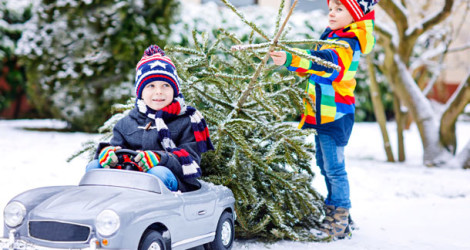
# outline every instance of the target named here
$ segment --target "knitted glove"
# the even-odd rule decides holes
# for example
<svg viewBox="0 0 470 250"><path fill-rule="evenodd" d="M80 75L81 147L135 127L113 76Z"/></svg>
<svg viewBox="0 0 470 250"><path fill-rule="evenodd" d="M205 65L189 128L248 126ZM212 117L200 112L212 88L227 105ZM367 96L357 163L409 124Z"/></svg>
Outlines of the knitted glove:
<svg viewBox="0 0 470 250"><path fill-rule="evenodd" d="M116 147L112 146L108 146L104 148L103 148L100 153L99 156L99 161L100 165L104 168L108 168L116 166L117 162L118 164L118 159L116 153L115 155L115 151L120 149L122 148L118 146Z"/></svg>
<svg viewBox="0 0 470 250"><path fill-rule="evenodd" d="M144 172L148 172L147 171L155 166L157 166L160 160L160 158L158 154L153 152L149 150L145 151L138 151L139 153L134 157L134 161L142 168Z"/></svg>

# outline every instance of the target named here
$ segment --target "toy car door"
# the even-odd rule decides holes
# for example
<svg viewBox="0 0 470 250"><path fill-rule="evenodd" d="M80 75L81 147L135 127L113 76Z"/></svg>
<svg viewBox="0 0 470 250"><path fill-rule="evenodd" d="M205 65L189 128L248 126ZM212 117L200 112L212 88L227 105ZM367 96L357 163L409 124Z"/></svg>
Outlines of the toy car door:
<svg viewBox="0 0 470 250"><path fill-rule="evenodd" d="M182 196L184 203L184 213L189 225L195 236L205 235L214 231L216 227L218 221L218 217L214 218L215 207L217 198L216 193L203 188L196 191L185 193Z"/></svg>

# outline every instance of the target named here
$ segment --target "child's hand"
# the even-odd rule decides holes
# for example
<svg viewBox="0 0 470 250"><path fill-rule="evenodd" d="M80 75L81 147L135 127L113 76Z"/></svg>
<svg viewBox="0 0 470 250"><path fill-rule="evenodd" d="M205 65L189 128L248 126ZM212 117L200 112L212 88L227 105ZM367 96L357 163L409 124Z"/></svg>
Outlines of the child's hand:
<svg viewBox="0 0 470 250"><path fill-rule="evenodd" d="M149 150L145 151L138 151L139 153L134 157L134 161L141 167L142 167L143 171L146 172L153 167L158 165L160 159L158 154L155 153Z"/></svg>
<svg viewBox="0 0 470 250"><path fill-rule="evenodd" d="M272 51L274 52L270 52L270 55L273 60L274 64L279 65L283 65L286 61L287 55L286 57L286 52L282 51Z"/></svg>
<svg viewBox="0 0 470 250"><path fill-rule="evenodd" d="M118 146L116 147L112 146L108 146L104 148L103 148L100 153L99 156L99 161L100 165L104 168L108 168L116 166L117 162L118 164L118 159L116 153L115 155L115 151L120 149L122 148Z"/></svg>

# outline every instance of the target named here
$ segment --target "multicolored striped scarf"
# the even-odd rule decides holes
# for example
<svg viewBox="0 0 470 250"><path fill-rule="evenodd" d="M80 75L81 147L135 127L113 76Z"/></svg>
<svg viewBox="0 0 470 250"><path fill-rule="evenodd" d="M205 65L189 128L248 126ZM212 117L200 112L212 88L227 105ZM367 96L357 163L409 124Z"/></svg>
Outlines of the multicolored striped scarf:
<svg viewBox="0 0 470 250"><path fill-rule="evenodd" d="M201 170L198 164L185 149L179 148L177 147L171 138L171 134L166 124L166 122L173 120L180 116L189 116L199 152L203 153L214 149L210 139L208 128L204 119L201 113L193 107L186 105L182 94L179 94L169 105L162 109L157 111L152 109L146 105L142 99L137 100L136 107L137 105L139 111L148 117L155 120L155 125L158 132L158 140L165 150L175 155L182 166L183 173L185 178L193 178L201 176Z"/></svg>

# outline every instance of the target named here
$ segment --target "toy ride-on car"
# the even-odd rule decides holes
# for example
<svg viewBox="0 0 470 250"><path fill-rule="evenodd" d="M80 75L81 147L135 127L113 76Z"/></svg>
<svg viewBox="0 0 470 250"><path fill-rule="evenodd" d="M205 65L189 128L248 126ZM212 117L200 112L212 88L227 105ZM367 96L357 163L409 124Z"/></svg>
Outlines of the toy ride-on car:
<svg viewBox="0 0 470 250"><path fill-rule="evenodd" d="M235 200L230 189L223 186L200 181L201 187L197 190L186 192L173 192L166 188L160 179L150 174L137 171L130 171L115 169L98 169L88 171L82 178L78 186L55 186L39 188L27 191L11 199L4 210L4 229L3 238L0 238L0 249L170 249L185 249L202 245L207 249L230 249L234 240ZM119 166L123 169L132 169L136 165L128 160L135 155L134 151L118 150Z"/></svg>

